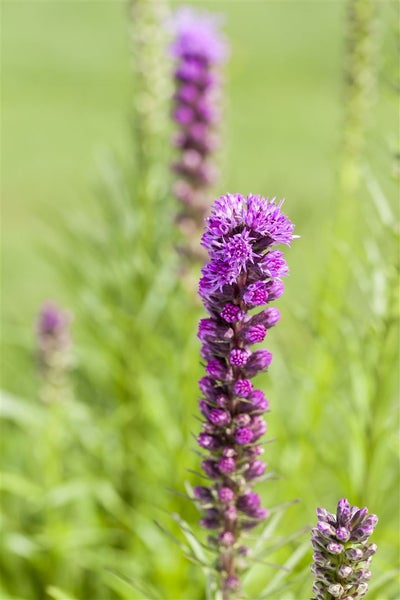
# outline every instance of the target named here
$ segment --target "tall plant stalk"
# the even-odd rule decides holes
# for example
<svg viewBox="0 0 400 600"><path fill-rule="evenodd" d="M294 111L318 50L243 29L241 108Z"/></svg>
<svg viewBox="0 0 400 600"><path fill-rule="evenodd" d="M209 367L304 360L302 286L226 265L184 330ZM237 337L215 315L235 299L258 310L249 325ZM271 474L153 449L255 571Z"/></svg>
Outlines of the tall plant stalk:
<svg viewBox="0 0 400 600"><path fill-rule="evenodd" d="M339 351L340 343L340 330L337 326L343 311L352 267L351 262L354 253L351 248L359 223L362 207L359 196L361 189L365 141L372 110L377 77L377 38L378 10L375 0L348 0L346 28L346 52L344 66L344 103L342 147L335 207L332 209L333 223L329 250L324 271L328 276L321 278L321 286L317 289L316 310L313 318L315 335L319 337L320 343L313 367L313 385L316 395L309 398L311 402L320 407L315 413L317 418L323 406L316 397L330 389L335 372L333 361ZM363 233L358 231L359 237Z"/></svg>
<svg viewBox="0 0 400 600"><path fill-rule="evenodd" d="M165 183L165 173L168 169L168 146L165 142L169 119L169 105L172 92L171 63L167 58L166 53L168 42L168 31L167 22L169 14L168 0L130 0L132 63L134 81L133 127L136 161L136 179L141 191L147 196L155 194L160 188L160 170L164 171L161 179Z"/></svg>
<svg viewBox="0 0 400 600"><path fill-rule="evenodd" d="M332 248L326 271L330 274L324 281L322 295L323 301L318 304L323 307L334 297L335 310L340 311L350 272L350 266L344 255L347 245L351 243L362 208L358 195L361 186L365 141L374 101L377 76L377 36L378 14L377 3L373 0L348 0L346 28L346 52L344 66L344 86L343 101L344 105L341 162L339 170L339 184L334 211L334 219L332 233ZM334 338L337 331L336 325L332 327L333 319L327 319L325 314L320 313L317 327L324 337Z"/></svg>
<svg viewBox="0 0 400 600"><path fill-rule="evenodd" d="M341 190L344 195L339 195L338 218L344 218L347 211L347 202L353 198L359 188L360 184L365 136L369 121L369 114L372 108L376 91L377 65L377 36L378 14L377 3L372 0L349 0L347 8L347 54L344 67L345 86L344 95L344 104L345 108L344 119L342 162L340 177ZM353 199L352 206L356 204Z"/></svg>

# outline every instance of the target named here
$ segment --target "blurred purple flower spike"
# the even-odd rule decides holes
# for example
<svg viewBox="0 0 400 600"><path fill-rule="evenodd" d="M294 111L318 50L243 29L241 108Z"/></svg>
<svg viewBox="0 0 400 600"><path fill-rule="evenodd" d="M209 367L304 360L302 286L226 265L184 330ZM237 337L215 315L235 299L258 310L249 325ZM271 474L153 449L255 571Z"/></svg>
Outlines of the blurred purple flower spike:
<svg viewBox="0 0 400 600"><path fill-rule="evenodd" d="M71 367L71 351L72 343L70 335L70 327L72 320L72 316L70 312L62 309L54 302L50 301L46 301L40 309L36 324L37 346L37 352L39 368L42 379L42 384L40 392L41 397L46 403L50 403L60 399L63 394L64 397L67 386L66 375Z"/></svg>
<svg viewBox="0 0 400 600"><path fill-rule="evenodd" d="M209 202L207 192L217 179L218 175L214 154L218 144L217 126L220 119L220 97L221 79L219 68L226 58L228 53L227 44L220 31L221 17L204 12L198 12L186 7L177 11L172 22L174 40L171 46L171 53L176 62L174 75L175 87L173 117L178 129L173 142L178 151L178 157L172 166L173 170L178 176L173 188L174 193L181 206L181 210L177 220L187 239L186 253L194 257L201 255L201 250L198 246L199 237L205 215L209 208Z"/></svg>

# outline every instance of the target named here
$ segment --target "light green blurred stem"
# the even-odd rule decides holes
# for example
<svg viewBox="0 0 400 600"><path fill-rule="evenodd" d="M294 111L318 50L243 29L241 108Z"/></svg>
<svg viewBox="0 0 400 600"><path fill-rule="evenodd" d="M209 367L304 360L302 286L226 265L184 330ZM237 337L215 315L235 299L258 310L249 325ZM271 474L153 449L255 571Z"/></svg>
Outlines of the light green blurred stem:
<svg viewBox="0 0 400 600"><path fill-rule="evenodd" d="M345 85L344 90L344 119L341 162L336 204L333 211L334 219L332 234L332 248L328 261L320 306L323 314L319 315L318 329L324 337L334 338L337 331L334 315L325 315L325 305L333 305L337 316L342 308L350 271L346 253L351 248L358 226L358 222L363 206L358 195L361 183L364 145L375 92L377 75L377 36L378 12L376 0L349 0L347 8L347 51L344 68Z"/></svg>
<svg viewBox="0 0 400 600"><path fill-rule="evenodd" d="M372 0L348 0L346 33L347 47L344 68L344 117L341 161L336 204L332 212L334 218L326 268L321 279L322 287L317 291L316 306L315 332L320 342L320 347L317 351L313 368L313 374L315 397L310 397L310 401L320 408L314 412L317 421L323 404L318 400L324 390L328 389L335 374L335 356L341 333L338 325L346 302L346 290L348 286L351 269L350 260L356 236L361 234L358 222L364 206L358 196L361 187L363 158L365 137L372 108L377 76L377 27L378 23L377 4Z"/></svg>
<svg viewBox="0 0 400 600"><path fill-rule="evenodd" d="M364 475L364 479L358 491L359 496L357 500L361 505L363 495L373 494L374 486L372 469L380 440L382 425L388 417L388 407L382 400L382 391L393 376L391 366L396 366L397 352L397 343L393 340L399 340L400 272L400 236L399 225L396 221L396 216L386 209L385 216L386 220L382 219L382 226L385 226L386 238L393 238L393 245L397 252L394 257L394 262L389 264L385 283L386 295L381 293L385 307L382 318L376 320L375 326L379 328L375 335L375 340L377 355L375 361L375 371L369 404L370 410L365 429L365 445L366 451ZM400 95L398 64L394 67L390 63L390 69L385 80L397 106ZM392 151L393 158L392 177L397 186L400 182L400 173L398 169L399 153L398 147L394 147ZM400 23L397 18L398 16L396 8L393 12L394 36L396 47L400 48ZM386 258L382 250L381 261L383 265ZM396 413L392 418L398 417Z"/></svg>
<svg viewBox="0 0 400 600"><path fill-rule="evenodd" d="M165 173L169 169L168 154L168 128L171 92L171 63L167 55L168 42L167 21L169 12L167 0L130 0L132 57L134 77L133 119L134 139L136 155L137 182L145 196L153 196L159 189L160 182L165 182Z"/></svg>
<svg viewBox="0 0 400 600"><path fill-rule="evenodd" d="M49 492L57 486L62 481L61 466L61 458L62 454L60 444L60 427L62 423L61 407L57 401L48 406L45 435L41 443L45 444L45 450L46 458L44 462L46 466L45 479L45 486L46 492Z"/></svg>
<svg viewBox="0 0 400 600"><path fill-rule="evenodd" d="M344 197L339 195L338 218L343 218L341 213L347 213L347 202L353 198L352 204L355 205L354 196L360 186L361 166L365 134L368 125L369 113L372 107L376 83L376 68L377 62L376 47L377 6L375 0L350 0L348 4L347 55L344 74L345 78L345 119L343 135L343 159L340 180L341 189L344 193Z"/></svg>
<svg viewBox="0 0 400 600"><path fill-rule="evenodd" d="M380 329L378 333L376 365L369 403L370 408L364 432L366 453L365 460L364 477L358 493L357 502L361 505L364 498L373 495L374 485L372 478L372 468L375 458L377 447L382 441L382 424L387 420L388 410L386 403L382 401L382 391L389 377L388 366L396 364L396 350L393 346L392 330L398 330L398 314L399 296L398 298L400 266L398 257L397 263L388 277L388 287L390 296L388 300L387 314L380 324Z"/></svg>
<svg viewBox="0 0 400 600"><path fill-rule="evenodd" d="M65 365L60 364L56 364L43 375L39 391L41 400L47 405L46 421L44 424L44 433L43 438L40 442L44 447L44 452L45 456L43 464L47 465L44 475L45 490L49 491L62 481L62 466L61 461L62 453L61 440L63 436L62 428L64 419L63 412L64 406L71 397L68 374L65 370Z"/></svg>

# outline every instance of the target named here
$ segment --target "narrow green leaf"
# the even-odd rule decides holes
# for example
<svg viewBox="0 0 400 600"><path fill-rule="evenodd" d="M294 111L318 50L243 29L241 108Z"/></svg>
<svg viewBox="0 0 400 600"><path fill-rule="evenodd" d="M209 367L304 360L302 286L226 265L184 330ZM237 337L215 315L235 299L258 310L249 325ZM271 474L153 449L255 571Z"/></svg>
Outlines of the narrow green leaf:
<svg viewBox="0 0 400 600"><path fill-rule="evenodd" d="M184 544L169 531L156 521L154 521L155 524L162 532L165 535L170 539L180 548L182 552L186 553L190 553L190 551L189 547Z"/></svg>
<svg viewBox="0 0 400 600"><path fill-rule="evenodd" d="M197 540L197 539L190 527L179 515L175 513L172 516L175 521L180 527L190 546L193 552L196 557L203 565L208 566L208 561L206 556L203 550L203 544Z"/></svg>
<svg viewBox="0 0 400 600"><path fill-rule="evenodd" d="M58 587L54 586L48 586L46 589L46 594L47 592L48 596L54 600L79 600L72 596Z"/></svg>
<svg viewBox="0 0 400 600"><path fill-rule="evenodd" d="M132 600L132 591L142 596L143 600L163 600L163 595L158 590L137 578L128 577L117 572L108 568L103 572L103 578L111 589L127 600Z"/></svg>
<svg viewBox="0 0 400 600"><path fill-rule="evenodd" d="M276 575L272 580L263 590L261 594L262 597L271 598L277 591L282 581L286 575L286 571L290 571L298 564L305 554L310 551L310 544L308 540L295 550L283 566L285 571L279 571Z"/></svg>

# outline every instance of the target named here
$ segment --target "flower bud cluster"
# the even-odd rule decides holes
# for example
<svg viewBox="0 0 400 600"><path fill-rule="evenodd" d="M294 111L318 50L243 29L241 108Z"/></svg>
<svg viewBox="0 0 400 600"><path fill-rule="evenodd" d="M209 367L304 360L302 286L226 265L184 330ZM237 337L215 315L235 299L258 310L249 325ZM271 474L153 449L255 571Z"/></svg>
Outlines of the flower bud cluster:
<svg viewBox="0 0 400 600"><path fill-rule="evenodd" d="M219 100L218 96L221 84L220 75L217 68L226 58L226 45L219 30L219 22L216 17L206 13L194 12L186 7L177 12L175 19L175 38L172 47L172 54L176 61L174 76L175 86L173 117L179 129L173 141L180 154L172 167L179 177L174 186L174 192L182 207L179 222L184 232L191 235L200 229L209 206L207 191L216 179L217 173L213 158L218 143L216 127L220 117Z"/></svg>
<svg viewBox="0 0 400 600"><path fill-rule="evenodd" d="M266 349L253 349L254 344L262 342L270 330L280 319L278 308L264 306L284 293L281 278L289 272L282 253L273 247L280 243L289 245L292 239L294 226L281 211L281 205L262 197L251 195L228 194L215 201L201 242L209 254L209 262L203 267L198 292L210 316L200 321L198 335L202 345L201 354L206 364L206 375L198 382L202 393L199 406L204 422L197 441L205 455L202 464L203 471L211 481L211 485L194 488L195 498L203 511L202 527L215 531L208 541L218 552L217 569L221 575L221 588L228 599L240 589L239 573L247 550L239 541L241 533L254 527L268 516L268 510L262 507L259 495L253 491L253 484L265 474L266 464L259 459L265 450L259 441L268 428L262 416L269 408L269 403L262 390L255 389L251 380L254 376L268 368L272 360L272 354Z"/></svg>
<svg viewBox="0 0 400 600"><path fill-rule="evenodd" d="M312 530L313 562L311 569L315 578L313 590L315 600L353 600L365 597L368 587L367 583L371 576L369 566L377 548L375 544L367 542L372 533L378 520L375 514L368 514L368 509L350 505L346 499L341 499L338 503L337 510L335 515L322 508L317 509L318 522L317 527Z"/></svg>

